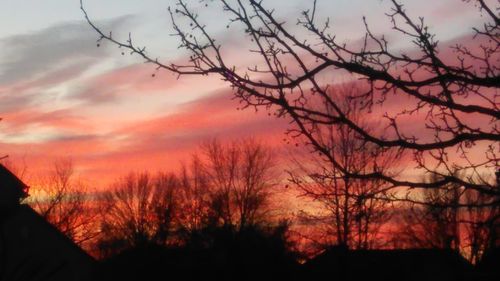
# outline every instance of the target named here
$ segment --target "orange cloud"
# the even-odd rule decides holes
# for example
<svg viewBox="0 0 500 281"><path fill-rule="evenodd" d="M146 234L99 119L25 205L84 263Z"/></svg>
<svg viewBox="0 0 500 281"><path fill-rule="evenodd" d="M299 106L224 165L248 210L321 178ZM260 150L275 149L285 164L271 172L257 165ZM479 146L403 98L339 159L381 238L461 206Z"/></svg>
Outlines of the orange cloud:
<svg viewBox="0 0 500 281"><path fill-rule="evenodd" d="M277 146L282 144L283 134L289 125L288 121L267 116L265 111L256 113L251 109L241 111L235 110L239 105L238 100L231 100L232 94L230 90L220 90L224 84L216 78L194 77L183 77L179 80L174 76L162 73L153 78L154 68L142 64L120 68L75 83L76 87L61 98L68 100L84 101L62 109L50 109L50 105L45 104L45 109L37 107L37 102L30 101L31 95L25 94L26 100L14 100L9 108L0 112L4 120L0 124L0 134L21 135L34 135L35 139L27 138L21 142L0 141L0 151L18 158L25 157L32 172L45 171L51 159L64 156L71 156L80 172L100 185L105 185L121 174L131 170L159 169L163 170L174 169L179 166L179 161L187 159L201 141L214 137L227 139L248 136L266 139L266 143ZM78 68L71 68L57 75L52 74L36 82L31 81L19 82L15 85L3 86L3 90L22 89L23 93L30 93L41 87L48 87L79 76L82 70ZM394 113L402 106L412 101L396 95L389 98L383 107L375 108L371 116L383 126L384 122L380 117L383 112ZM425 136L424 114L417 114L400 120L400 124L407 132ZM448 49L443 49L440 55L451 60L453 53ZM459 42L469 42L471 37L465 37L455 40ZM469 120L479 126L483 120ZM39 137L34 133L40 128ZM469 98L468 103L476 102Z"/></svg>
<svg viewBox="0 0 500 281"><path fill-rule="evenodd" d="M47 170L51 159L67 156L71 156L82 174L96 183L105 185L118 176L130 170L166 170L178 168L180 161L189 159L190 155L202 141L214 137L228 139L246 136L253 136L272 140L276 143L280 140L287 124L284 120L271 119L266 114L256 113L251 110L241 111L235 110L239 103L231 99L231 93L227 90L183 105L177 112L122 125L116 129L101 135L93 134L81 134L56 135L44 141L19 144L11 143L0 143L0 151L5 151L17 158L25 156L29 167L34 172L42 172ZM18 118L19 125L25 122L43 122L48 126L56 126L60 128L76 128L80 133L88 129L85 123L81 124L78 118L73 119L63 116L69 112L61 111L45 117L36 117L37 113L25 112ZM96 126L99 124L90 124L89 126Z"/></svg>

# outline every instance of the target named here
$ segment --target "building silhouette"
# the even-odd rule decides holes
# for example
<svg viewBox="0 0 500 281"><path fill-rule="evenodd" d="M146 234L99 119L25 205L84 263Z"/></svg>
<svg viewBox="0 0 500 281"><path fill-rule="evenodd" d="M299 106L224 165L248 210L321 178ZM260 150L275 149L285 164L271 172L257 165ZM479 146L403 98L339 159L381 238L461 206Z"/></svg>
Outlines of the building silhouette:
<svg viewBox="0 0 500 281"><path fill-rule="evenodd" d="M451 250L439 249L416 249L394 250L350 250L341 246L335 246L307 262L304 266L306 276L312 280L322 280L322 276L327 276L334 277L338 280L350 281L365 280L397 280L418 281L422 280L431 281L440 281L473 280L473 267L457 252Z"/></svg>
<svg viewBox="0 0 500 281"><path fill-rule="evenodd" d="M21 203L22 199L26 198L28 187L17 177L0 163L0 280L24 280L79 281L94 280L92 275L96 264L95 260L39 215L29 206Z"/></svg>

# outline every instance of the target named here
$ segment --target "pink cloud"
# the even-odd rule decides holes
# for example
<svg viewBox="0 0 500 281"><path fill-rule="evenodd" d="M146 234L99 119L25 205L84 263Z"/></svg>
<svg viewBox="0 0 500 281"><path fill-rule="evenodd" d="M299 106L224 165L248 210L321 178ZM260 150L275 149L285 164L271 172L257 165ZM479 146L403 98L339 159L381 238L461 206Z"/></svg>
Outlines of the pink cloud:
<svg viewBox="0 0 500 281"><path fill-rule="evenodd" d="M4 128L3 132L10 133L19 132L31 125L35 125L39 126L65 130L78 131L85 131L92 130L93 126L87 122L83 117L76 115L72 108L49 111L47 112L31 107L21 111L13 112L9 112L2 114Z"/></svg>
<svg viewBox="0 0 500 281"><path fill-rule="evenodd" d="M287 123L283 120L273 119L262 113L256 113L251 110L237 111L238 102L231 99L231 93L227 90L202 99L186 104L176 113L143 120L128 124L102 135L71 135L55 137L44 142L38 142L19 144L0 143L0 150L11 154L14 158L25 157L30 169L37 173L47 171L49 160L67 156L72 157L76 165L85 177L91 179L97 183L106 185L118 176L131 170L163 170L178 169L180 161L189 159L192 153L202 141L215 137L226 139L252 136L258 138L266 139L266 144L275 145L282 139ZM55 112L52 120L47 120L48 124L71 128L80 126L78 120L69 119L58 124ZM24 118L17 121L30 120L31 116L26 112ZM82 132L86 131L84 127L80 127Z"/></svg>
<svg viewBox="0 0 500 281"><path fill-rule="evenodd" d="M281 145L284 132L289 125L287 120L267 116L265 110L256 114L252 109L241 111L235 110L239 105L238 100L231 100L232 94L228 89L208 94L207 91L220 85L215 79L207 80L203 77L186 77L178 81L176 77L162 72L156 78L150 77L155 69L150 65L136 65L126 67L87 79L85 87L74 93L74 97L88 101L85 105L58 110L42 110L35 107L28 107L1 113L5 119L0 125L7 126L7 131L17 132L27 124L33 124L58 130L60 133L43 141L20 144L0 142L0 151L19 157L25 156L33 170L45 170L50 159L65 156L71 156L82 173L99 184L105 184L129 170L174 169L179 166L179 161L187 159L201 141L214 137L228 139L249 136L265 139L268 144L275 146ZM128 111L128 117L109 114L108 109L120 106L120 102L132 96L147 99L155 93L162 93L154 96L185 95L179 88L184 87L199 97L193 101L176 106L174 110L163 114L154 111L146 117L137 117L137 111ZM393 113L412 100L396 95L387 100L384 106L377 109L370 115L377 121L384 122L380 117L383 112ZM399 120L408 133L414 133L426 136L423 113ZM36 85L26 81L19 84L24 90L33 89L41 85L52 85L68 78L75 77L78 72L76 68L73 73L69 71L51 79L41 80ZM81 112L93 107L98 103L106 103L108 107L104 107L94 115L88 116ZM440 54L446 60L453 59L453 52L446 48ZM455 42L469 42L471 37L462 37ZM473 98L466 101L474 102ZM444 42L443 46L450 45Z"/></svg>

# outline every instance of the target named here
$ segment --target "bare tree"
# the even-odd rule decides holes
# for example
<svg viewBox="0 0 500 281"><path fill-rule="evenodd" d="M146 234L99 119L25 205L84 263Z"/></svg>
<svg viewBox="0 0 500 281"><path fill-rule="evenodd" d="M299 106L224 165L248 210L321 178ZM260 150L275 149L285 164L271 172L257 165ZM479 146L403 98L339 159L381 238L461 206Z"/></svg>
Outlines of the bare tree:
<svg viewBox="0 0 500 281"><path fill-rule="evenodd" d="M156 177L154 185L154 191L152 195L152 203L153 222L157 225L154 225L155 232L154 233L153 240L160 244L166 244L169 238L174 234L173 231L176 227L176 219L178 206L177 189L179 185L177 177L173 174L159 173Z"/></svg>
<svg viewBox="0 0 500 281"><path fill-rule="evenodd" d="M174 227L177 205L176 196L177 198L176 189L178 185L178 181L174 174L164 174L160 173L153 177L148 173L137 174L131 173L129 175L117 181L111 191L105 193L103 200L105 205L101 229L102 235L101 248L108 248L107 250L112 252L121 250L130 247L143 246L149 243L156 243L161 245L165 245Z"/></svg>
<svg viewBox="0 0 500 281"><path fill-rule="evenodd" d="M474 264L478 262L486 251L499 246L498 231L500 227L500 210L498 206L490 203L495 199L476 190L466 189L458 185L450 184L439 189L425 190L421 195L425 205L412 203L401 208L402 222L396 235L404 247L437 248L452 249L459 251ZM483 176L475 180L488 180L491 185L493 181L489 176Z"/></svg>
<svg viewBox="0 0 500 281"><path fill-rule="evenodd" d="M264 1L202 1L207 5L219 4L229 17L228 28L237 25L238 30L244 30L250 52L260 56L260 61L251 66L242 67L227 59L225 49L209 32L202 20L189 6L188 1L180 0L169 10L174 31L180 42L179 47L190 51L190 58L184 63L164 63L135 44L131 36L123 42L98 28L89 18L82 4L82 10L90 24L101 36L98 41L107 40L156 66L181 75L218 75L232 86L236 95L246 107L264 107L273 111L276 116L289 118L294 123L289 133L304 140L307 146L329 160L337 169L350 178L380 180L395 186L404 186L414 188L437 188L452 183L496 197L490 204L499 204L498 190L489 184L472 182L471 177L480 175L481 170L495 168L499 161L498 154L500 137L498 123L500 115L498 103L499 71L497 62L500 48L498 6L482 0L466 1L477 8L484 22L481 26L472 28L474 41L450 45L454 58L444 58L445 45L438 40L422 17L415 18L398 0L390 0L392 8L387 14L393 32L405 38L412 47L409 51L397 51L386 36L374 34L370 29L368 19L362 19L366 29L361 46L345 44L333 33L330 20L319 22L317 1L313 1L311 9L304 11L296 23L304 31L297 33L272 10L267 8ZM347 126L360 138L381 148L403 150L413 155L411 165L437 177L438 181L430 182L415 180L374 170L351 171L331 155L329 148L319 140L324 126ZM333 87L322 82L321 77L333 76L335 68L353 74L353 78L366 85L368 90L355 98L368 115L371 110L387 123L387 129L383 132L370 132L347 115L340 105L340 101L332 98L329 92ZM425 125L421 131L411 131L401 126L402 119L417 120ZM383 106L393 99L392 95L406 99L394 112L384 110ZM466 177L456 177L453 172L457 169L467 173Z"/></svg>
<svg viewBox="0 0 500 281"><path fill-rule="evenodd" d="M376 242L380 242L379 230L384 223L390 219L389 199L393 195L388 191L390 186L381 180L373 179L357 179L351 178L340 170L328 159L332 159L346 168L349 173L357 173L369 170L374 170L388 174L390 169L395 173L394 168L398 158L395 154L384 153L380 148L357 137L356 133L349 126L324 126L318 137L318 141L329 150L330 156L324 157L309 153L304 157L295 159L295 165L299 169L289 172L292 183L298 187L304 196L321 203L323 211L314 210L315 214L306 213L304 219L310 219L325 225L324 237L320 240L327 240L322 242L339 244L358 249L365 249L373 247ZM344 99L342 107L348 116L362 126L364 130L369 131L376 129L376 124L365 121L359 110L350 98L358 89L346 85L338 99Z"/></svg>
<svg viewBox="0 0 500 281"><path fill-rule="evenodd" d="M483 255L490 250L500 246L500 206L496 205L486 208L478 208L474 206L489 205L494 199L477 191L469 190L464 193L464 199L468 206L461 211L462 215L461 222L464 226L463 237L462 241L466 256L474 263L480 261ZM485 176L482 178L487 179L492 177Z"/></svg>
<svg viewBox="0 0 500 281"><path fill-rule="evenodd" d="M30 196L27 201L39 214L56 227L63 233L78 244L83 245L90 242L97 236L98 232L95 220L97 213L91 199L92 194L87 186L77 179L75 180L74 165L71 159L66 158L57 160L53 163L53 169L47 177L42 179L30 188Z"/></svg>
<svg viewBox="0 0 500 281"><path fill-rule="evenodd" d="M246 139L224 144L215 139L201 146L205 159L204 167L210 184L210 207L216 220L224 226L235 226L240 229L261 223L269 211L268 205L272 187L277 183L273 171L275 163L272 151L261 143L253 139Z"/></svg>
<svg viewBox="0 0 500 281"><path fill-rule="evenodd" d="M484 208L478 208L468 207L464 215L466 221L465 226L465 231L463 241L463 247L465 248L467 256L472 263L476 264L481 258L485 252L487 252L490 247L491 235L493 234L488 226L490 221L494 215L495 211L495 208L488 209ZM473 204L481 204L485 203L484 200L489 200L484 196L476 192L467 192L465 195L466 202Z"/></svg>
<svg viewBox="0 0 500 281"><path fill-rule="evenodd" d="M425 190L422 195L425 205L415 204L406 205L403 209L402 220L398 234L398 239L406 243L405 247L428 248L450 249L459 250L461 245L460 242L460 217L458 205L462 194L459 186L450 185L441 189Z"/></svg>
<svg viewBox="0 0 500 281"><path fill-rule="evenodd" d="M180 196L179 203L180 204L178 218L181 230L187 233L197 232L209 224L210 214L210 207L208 195L210 191L208 179L202 161L199 156L195 154L192 158L189 166L183 165L180 175L180 188L179 192Z"/></svg>

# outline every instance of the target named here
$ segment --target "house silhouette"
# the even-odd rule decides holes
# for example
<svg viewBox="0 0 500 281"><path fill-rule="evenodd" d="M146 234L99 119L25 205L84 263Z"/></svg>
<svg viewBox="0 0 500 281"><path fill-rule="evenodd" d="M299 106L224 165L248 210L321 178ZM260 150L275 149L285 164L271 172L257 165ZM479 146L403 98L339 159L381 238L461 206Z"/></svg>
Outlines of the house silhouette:
<svg viewBox="0 0 500 281"><path fill-rule="evenodd" d="M22 199L27 197L27 185L0 163L0 280L24 280L79 281L94 280L92 275L96 264L95 260L39 215L29 206L21 203Z"/></svg>
<svg viewBox="0 0 500 281"><path fill-rule="evenodd" d="M312 280L322 280L326 277L333 279L346 281L361 280L390 280L419 281L423 280L430 281L442 281L473 280L473 269L471 264L467 261L458 253L452 250L436 249L415 249L393 250L349 250L345 247L337 246L329 249L307 262L304 266L306 276Z"/></svg>

